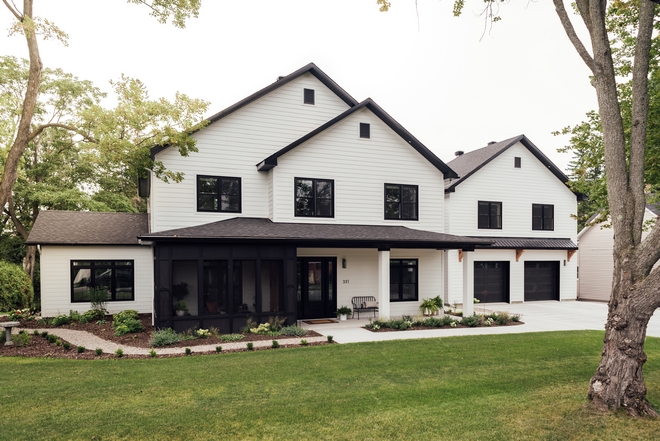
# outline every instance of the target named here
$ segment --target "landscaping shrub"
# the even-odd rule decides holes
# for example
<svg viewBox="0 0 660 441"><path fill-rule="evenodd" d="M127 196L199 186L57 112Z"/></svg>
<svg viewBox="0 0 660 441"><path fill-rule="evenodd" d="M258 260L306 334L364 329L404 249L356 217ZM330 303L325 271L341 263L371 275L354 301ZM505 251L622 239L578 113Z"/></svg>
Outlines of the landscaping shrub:
<svg viewBox="0 0 660 441"><path fill-rule="evenodd" d="M276 340L272 340L272 345L270 346L274 349L276 349L280 347L279 342Z"/></svg>
<svg viewBox="0 0 660 441"><path fill-rule="evenodd" d="M18 265L4 261L0 261L0 310L7 311L30 307L32 304L34 293L32 283L29 276L20 265Z"/></svg>
<svg viewBox="0 0 660 441"><path fill-rule="evenodd" d="M245 337L241 334L226 334L219 336L220 340L227 342L234 342L242 340Z"/></svg>
<svg viewBox="0 0 660 441"><path fill-rule="evenodd" d="M89 321L96 319L100 320L104 319L108 312L106 307L107 303L108 294L107 290L100 288L95 288L89 292L90 298L91 308L92 309L85 314L91 314L88 317Z"/></svg>
<svg viewBox="0 0 660 441"><path fill-rule="evenodd" d="M153 358L155 358L157 355L156 351L152 348L149 353L149 356Z"/></svg>
<svg viewBox="0 0 660 441"><path fill-rule="evenodd" d="M159 347L176 343L182 340L181 339L180 335L176 333L173 329L169 328L154 332L150 341L150 345L155 347Z"/></svg>
<svg viewBox="0 0 660 441"><path fill-rule="evenodd" d="M300 345L305 346L309 345L308 344L307 340L305 339L301 339L300 344Z"/></svg>
<svg viewBox="0 0 660 441"><path fill-rule="evenodd" d="M104 351L100 348L96 348L95 350L95 354L98 356L101 356L103 352Z"/></svg>
<svg viewBox="0 0 660 441"><path fill-rule="evenodd" d="M270 331L274 332L278 332L282 330L283 325L286 320L286 317L280 317L276 316L274 317L269 317L268 323Z"/></svg>
<svg viewBox="0 0 660 441"><path fill-rule="evenodd" d="M208 338L211 334L209 330L205 329L199 329L194 332L195 336L199 337L200 338Z"/></svg>
<svg viewBox="0 0 660 441"><path fill-rule="evenodd" d="M70 323L71 320L69 315L63 314L61 314L50 319L50 324L54 326L59 326Z"/></svg>
<svg viewBox="0 0 660 441"><path fill-rule="evenodd" d="M192 353L192 352L191 348L187 348L189 347L185 348L185 354L187 355L191 355Z"/></svg>
<svg viewBox="0 0 660 441"><path fill-rule="evenodd" d="M10 321L18 321L28 319L33 319L34 317L29 308L26 308L22 309L13 309L8 313L8 317Z"/></svg>
<svg viewBox="0 0 660 441"><path fill-rule="evenodd" d="M466 316L468 317L463 317L460 322L462 325L470 327L474 327L478 326L479 322L479 317L475 316Z"/></svg>
<svg viewBox="0 0 660 441"><path fill-rule="evenodd" d="M292 326L287 326L280 329L279 333L280 335L293 336L298 336L298 337L306 335L308 332L307 330L299 327L295 325L290 325Z"/></svg>
<svg viewBox="0 0 660 441"><path fill-rule="evenodd" d="M83 346L77 346L77 353L81 354L82 353L85 351L85 347Z"/></svg>
<svg viewBox="0 0 660 441"><path fill-rule="evenodd" d="M219 353L222 351L222 346L216 346L215 350L218 354Z"/></svg>
<svg viewBox="0 0 660 441"><path fill-rule="evenodd" d="M56 335L52 334L48 334L47 337L48 342L51 343L56 343L56 342L58 339Z"/></svg>
<svg viewBox="0 0 660 441"><path fill-rule="evenodd" d="M116 356L119 358L123 357L124 353L123 355L123 350L120 348L118 348L115 352Z"/></svg>
<svg viewBox="0 0 660 441"><path fill-rule="evenodd" d="M71 344L68 342L63 342L63 344L62 345L65 350L69 350L71 348Z"/></svg>
<svg viewBox="0 0 660 441"><path fill-rule="evenodd" d="M247 346L247 349L251 351L254 350L254 344L252 342L248 342L246 346Z"/></svg>
<svg viewBox="0 0 660 441"><path fill-rule="evenodd" d="M15 335L12 336L12 340L16 346L25 346L31 343L32 339L32 338L26 331L22 330L20 332ZM2 337L6 338L6 335Z"/></svg>
<svg viewBox="0 0 660 441"><path fill-rule="evenodd" d="M137 311L133 310L125 310L118 313L113 316L113 321L112 326L115 331L115 335L120 336L130 333L141 332L143 329L142 325L139 319Z"/></svg>

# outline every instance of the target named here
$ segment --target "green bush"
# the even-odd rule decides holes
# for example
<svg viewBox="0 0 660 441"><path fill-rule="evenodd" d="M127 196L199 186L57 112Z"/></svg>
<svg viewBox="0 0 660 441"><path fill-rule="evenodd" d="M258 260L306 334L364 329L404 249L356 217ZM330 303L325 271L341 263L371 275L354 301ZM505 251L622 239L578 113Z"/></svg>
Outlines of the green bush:
<svg viewBox="0 0 660 441"><path fill-rule="evenodd" d="M468 317L463 317L460 322L462 325L470 327L477 327L479 323L479 317L475 316L466 316Z"/></svg>
<svg viewBox="0 0 660 441"><path fill-rule="evenodd" d="M54 326L59 326L70 323L71 319L69 315L62 314L55 317L54 317L50 320L50 324Z"/></svg>
<svg viewBox="0 0 660 441"><path fill-rule="evenodd" d="M155 331L150 341L150 345L155 347L159 347L176 343L182 340L181 339L180 335L176 333L173 329L169 328Z"/></svg>
<svg viewBox="0 0 660 441"><path fill-rule="evenodd" d="M130 333L141 332L143 328L141 323L137 312L133 310L125 310L118 313L113 316L113 321L112 326L115 331L115 335L120 336Z"/></svg>
<svg viewBox="0 0 660 441"><path fill-rule="evenodd" d="M220 340L227 342L234 342L242 340L245 337L241 334L226 334L219 336Z"/></svg>
<svg viewBox="0 0 660 441"><path fill-rule="evenodd" d="M30 307L33 301L34 295L33 287L29 275L25 272L21 266L4 261L0 261L0 310L5 311Z"/></svg>
<svg viewBox="0 0 660 441"><path fill-rule="evenodd" d="M84 353L85 349L85 347L83 346L77 346L77 353Z"/></svg>
<svg viewBox="0 0 660 441"><path fill-rule="evenodd" d="M149 356L153 358L157 357L157 355L156 351L152 348L149 353Z"/></svg>
<svg viewBox="0 0 660 441"><path fill-rule="evenodd" d="M299 327L295 325L290 325L292 326L287 326L282 328L279 332L280 335L293 336L298 336L298 337L306 335L308 332L307 330Z"/></svg>
<svg viewBox="0 0 660 441"><path fill-rule="evenodd" d="M252 351L253 349L254 351L254 344L252 342L248 342L246 346L248 350Z"/></svg>
<svg viewBox="0 0 660 441"><path fill-rule="evenodd" d="M119 358L123 357L124 354L122 348L117 348L119 349L116 349L115 353L118 358Z"/></svg>
<svg viewBox="0 0 660 441"><path fill-rule="evenodd" d="M31 343L32 339L30 335L22 329L20 332L15 335L12 336L12 340L16 346L25 346Z"/></svg>
<svg viewBox="0 0 660 441"><path fill-rule="evenodd" d="M270 346L274 349L276 349L280 347L279 342L276 340L272 340L272 345Z"/></svg>
<svg viewBox="0 0 660 441"><path fill-rule="evenodd" d="M101 356L103 352L104 351L100 348L96 348L95 350L95 354L98 356Z"/></svg>

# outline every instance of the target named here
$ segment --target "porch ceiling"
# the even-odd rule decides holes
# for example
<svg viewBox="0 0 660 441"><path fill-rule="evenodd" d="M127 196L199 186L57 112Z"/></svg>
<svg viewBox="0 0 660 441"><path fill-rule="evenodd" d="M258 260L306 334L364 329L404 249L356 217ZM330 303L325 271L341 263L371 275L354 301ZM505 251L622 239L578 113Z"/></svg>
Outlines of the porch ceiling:
<svg viewBox="0 0 660 441"><path fill-rule="evenodd" d="M141 235L140 239L152 241L198 241L232 243L283 244L307 247L380 248L378 249L401 248L452 249L474 250L476 246L487 247L494 241L490 239L465 237L414 229L402 226L326 224L314 223L276 223L266 218L255 218L240 217L196 226Z"/></svg>

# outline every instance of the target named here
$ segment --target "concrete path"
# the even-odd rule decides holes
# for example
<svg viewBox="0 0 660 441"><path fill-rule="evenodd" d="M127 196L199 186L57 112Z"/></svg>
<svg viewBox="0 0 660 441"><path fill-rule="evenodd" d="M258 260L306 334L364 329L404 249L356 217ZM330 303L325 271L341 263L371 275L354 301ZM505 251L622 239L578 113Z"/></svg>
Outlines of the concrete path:
<svg viewBox="0 0 660 441"><path fill-rule="evenodd" d="M496 303L489 303L486 307L486 311L505 311L511 314L519 314L524 324L519 326L466 328L388 332L381 332L375 333L362 328L365 324L369 323L369 319L352 319L334 324L326 324L314 325L303 324L304 328L312 329L324 335L332 335L337 342L344 343L391 340L417 338L428 338L465 335L500 334L551 331L576 330L604 330L607 314L607 307L606 303L572 301L561 302L553 301L540 301L518 304ZM656 313L650 321L647 332L648 336L660 337L660 313ZM476 314L482 312L484 308L483 304L479 304L474 306Z"/></svg>

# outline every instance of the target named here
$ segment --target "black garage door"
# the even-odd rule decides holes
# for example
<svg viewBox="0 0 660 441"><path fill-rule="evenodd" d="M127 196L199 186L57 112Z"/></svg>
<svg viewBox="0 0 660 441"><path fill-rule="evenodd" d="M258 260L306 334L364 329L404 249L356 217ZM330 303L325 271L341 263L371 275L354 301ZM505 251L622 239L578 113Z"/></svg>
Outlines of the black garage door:
<svg viewBox="0 0 660 441"><path fill-rule="evenodd" d="M509 262L498 262L474 261L474 297L481 302L509 302Z"/></svg>
<svg viewBox="0 0 660 441"><path fill-rule="evenodd" d="M524 296L525 301L546 300L559 300L559 261L538 262L534 261L525 261L525 272L524 276L525 280L524 289L525 289Z"/></svg>

